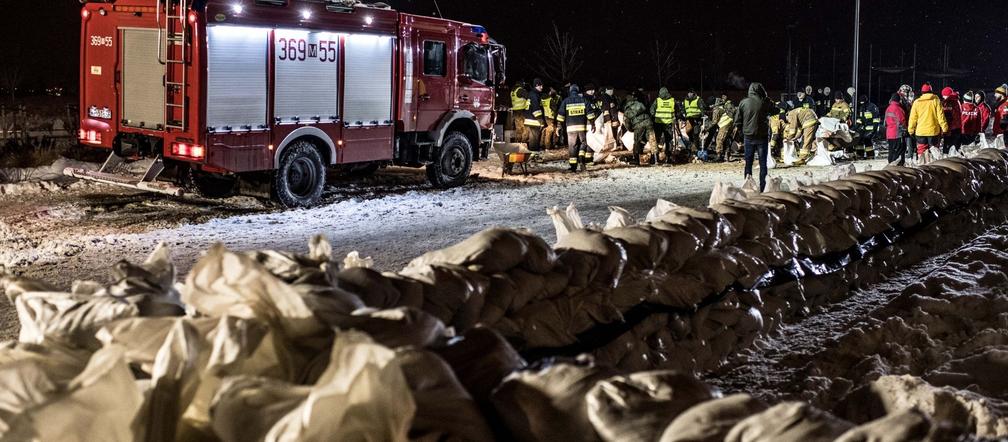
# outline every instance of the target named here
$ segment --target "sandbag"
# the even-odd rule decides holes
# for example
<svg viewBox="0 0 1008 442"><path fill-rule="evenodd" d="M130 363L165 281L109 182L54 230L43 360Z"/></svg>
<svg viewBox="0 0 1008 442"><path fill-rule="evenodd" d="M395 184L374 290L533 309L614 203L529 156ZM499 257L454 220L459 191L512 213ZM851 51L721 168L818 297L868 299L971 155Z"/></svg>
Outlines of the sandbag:
<svg viewBox="0 0 1008 442"><path fill-rule="evenodd" d="M552 220L555 230L558 243L566 238L571 232L585 228L584 224L573 203L571 203L565 210L561 210L556 206L546 209L547 214Z"/></svg>
<svg viewBox="0 0 1008 442"><path fill-rule="evenodd" d="M645 218L645 222L649 222L657 220L669 212L680 206L668 201L662 199L658 199L655 206L649 211Z"/></svg>
<svg viewBox="0 0 1008 442"><path fill-rule="evenodd" d="M436 355L430 352L413 348L405 348L397 351L397 357L416 406L409 433L410 440L446 440L489 441L495 439L476 403L459 382L448 365Z"/></svg>
<svg viewBox="0 0 1008 442"><path fill-rule="evenodd" d="M211 408L212 424L215 435L225 442L239 442L265 439L268 433L275 423L300 406L307 398L312 390L311 386L292 385L279 380L261 377L239 376L225 379L214 396Z"/></svg>
<svg viewBox="0 0 1008 442"><path fill-rule="evenodd" d="M500 228L491 228L483 231L447 248L427 253L411 261L405 270L407 272L430 265L445 265L465 267L474 272L489 274L503 272L515 267L521 266L535 273L545 273L551 268L555 257L552 251L541 238L524 231Z"/></svg>
<svg viewBox="0 0 1008 442"><path fill-rule="evenodd" d="M725 438L725 442L781 442L826 441L835 439L854 426L850 423L839 419L826 412L801 402L785 402L772 407L761 413L753 415L741 421L733 427Z"/></svg>
<svg viewBox="0 0 1008 442"><path fill-rule="evenodd" d="M604 233L608 236L622 241L628 256L628 263L631 268L639 270L652 269L661 264L669 250L669 244L668 237L652 227L644 225L624 227L608 230Z"/></svg>
<svg viewBox="0 0 1008 442"><path fill-rule="evenodd" d="M732 183L716 182L710 196L708 207L712 207L728 200L745 200L748 195L742 189L731 184Z"/></svg>
<svg viewBox="0 0 1008 442"><path fill-rule="evenodd" d="M500 384L507 375L526 367L526 362L496 330L480 326L471 330L463 336L443 347L436 347L431 349L448 363L461 383L477 402L488 406L492 391Z"/></svg>
<svg viewBox="0 0 1008 442"><path fill-rule="evenodd" d="M55 394L33 397L35 405L21 413L3 435L5 440L27 440L82 442L98 441L133 441L134 437L132 425L143 407L144 397L124 358L125 349L119 346L110 346L95 352L83 370L66 385L55 390Z"/></svg>
<svg viewBox="0 0 1008 442"><path fill-rule="evenodd" d="M375 344L366 335L356 332L344 332L337 335L332 347L329 366L312 388L305 400L275 423L264 439L271 441L304 440L372 440L405 441L416 409L408 384L401 370L401 363L392 350Z"/></svg>
<svg viewBox="0 0 1008 442"><path fill-rule="evenodd" d="M463 333L476 324L485 302L485 295L490 283L489 278L480 274L458 266L427 265L422 267L411 267L403 271L403 275L423 283L423 310L432 314L447 325L455 327L459 332Z"/></svg>
<svg viewBox="0 0 1008 442"><path fill-rule="evenodd" d="M394 307L400 305L401 294L391 279L377 271L364 267L353 267L342 270L335 275L337 286L356 295L367 306L381 309Z"/></svg>
<svg viewBox="0 0 1008 442"><path fill-rule="evenodd" d="M910 409L891 414L879 419L851 429L836 439L836 442L913 442L927 440L936 426L930 418L917 409Z"/></svg>
<svg viewBox="0 0 1008 442"><path fill-rule="evenodd" d="M681 413L694 405L720 396L720 392L708 386L691 375L670 371L637 372L627 376L617 376L598 382L586 395L589 419L602 439L608 441L638 441L643 442L655 440L672 420Z"/></svg>
<svg viewBox="0 0 1008 442"><path fill-rule="evenodd" d="M818 140L815 142L816 148L814 157L805 164L809 166L820 167L832 166L834 163L833 159L822 140Z"/></svg>
<svg viewBox="0 0 1008 442"><path fill-rule="evenodd" d="M723 441L732 428L743 419L766 410L767 406L761 401L746 394L737 394L707 401L694 406L679 414L665 429L659 442L719 442Z"/></svg>
<svg viewBox="0 0 1008 442"><path fill-rule="evenodd" d="M601 233L587 230L575 230L557 244L556 248L561 254L566 251L576 251L589 254L599 258L599 265L595 277L588 283L596 283L606 287L616 287L627 262L627 253L622 244L607 237Z"/></svg>
<svg viewBox="0 0 1008 442"><path fill-rule="evenodd" d="M629 226L636 224L636 221L632 215L625 209L614 206L609 206L610 215L605 224L605 230Z"/></svg>
<svg viewBox="0 0 1008 442"><path fill-rule="evenodd" d="M554 441L563 440L596 441L600 439L589 419L585 396L598 382L615 375L611 370L587 362L559 361L540 368L520 371L509 375L493 393L492 402L499 415L517 441Z"/></svg>

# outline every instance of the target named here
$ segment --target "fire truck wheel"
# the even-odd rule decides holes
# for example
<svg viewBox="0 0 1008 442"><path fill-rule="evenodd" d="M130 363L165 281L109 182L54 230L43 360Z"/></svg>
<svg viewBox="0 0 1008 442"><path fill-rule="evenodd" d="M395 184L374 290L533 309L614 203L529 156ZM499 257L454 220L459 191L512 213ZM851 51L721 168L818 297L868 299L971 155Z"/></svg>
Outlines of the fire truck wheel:
<svg viewBox="0 0 1008 442"><path fill-rule="evenodd" d="M468 138L460 132L450 132L445 138L439 153L435 161L427 166L427 176L430 183L436 187L444 189L460 186L465 184L471 170L472 162L472 147Z"/></svg>
<svg viewBox="0 0 1008 442"><path fill-rule="evenodd" d="M279 167L274 174L272 189L274 198L286 207L309 207L314 205L319 201L325 184L326 170L321 156L314 144L303 139L289 146L283 156Z"/></svg>

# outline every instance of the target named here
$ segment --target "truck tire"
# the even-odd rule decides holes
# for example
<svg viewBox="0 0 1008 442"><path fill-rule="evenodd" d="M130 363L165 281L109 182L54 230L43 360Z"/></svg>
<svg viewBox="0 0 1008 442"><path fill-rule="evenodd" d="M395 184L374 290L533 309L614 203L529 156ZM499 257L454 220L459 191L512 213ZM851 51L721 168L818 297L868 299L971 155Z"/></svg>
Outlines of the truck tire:
<svg viewBox="0 0 1008 442"><path fill-rule="evenodd" d="M322 157L314 144L306 140L295 141L295 142L287 148L282 157L278 169L273 173L272 192L274 199L287 208L305 207L311 207L319 202L326 180L326 168L323 162Z"/></svg>
<svg viewBox="0 0 1008 442"><path fill-rule="evenodd" d="M452 132L446 135L434 162L428 165L426 169L429 182L437 188L446 189L461 186L467 181L472 167L472 147L468 138L460 132Z"/></svg>

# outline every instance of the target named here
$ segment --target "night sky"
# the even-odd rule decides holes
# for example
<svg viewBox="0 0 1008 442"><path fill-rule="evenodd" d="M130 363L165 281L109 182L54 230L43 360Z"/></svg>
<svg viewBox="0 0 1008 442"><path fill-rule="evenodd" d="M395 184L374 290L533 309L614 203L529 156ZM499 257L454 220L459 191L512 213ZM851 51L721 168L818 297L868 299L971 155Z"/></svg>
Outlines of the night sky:
<svg viewBox="0 0 1008 442"><path fill-rule="evenodd" d="M797 83L846 88L851 83L854 1L797 0L688 2L671 0L614 1L608 2L469 0L437 0L444 17L485 25L495 39L509 47L509 77L530 79L536 75L531 56L555 22L562 31L568 31L585 49L585 65L577 76L580 82L591 81L623 88L641 86L653 89L657 83L648 49L659 39L678 46L676 56L681 69L668 86L678 89L703 87L705 91L731 88L730 72L750 81L761 81L771 89L785 89L789 33L800 74ZM955 88L989 88L1006 81L1005 8L995 1L865 0L862 5L862 89L868 81L869 44L874 49L873 66L898 66L903 52L903 65L912 65L913 44L918 46L918 83L929 78L924 72L941 72L945 45L949 45L949 67L972 71L965 78L948 80ZM0 50L4 64L20 61L27 74L25 87L64 85L74 88L77 76L80 4L73 0L34 0L6 3L0 29L4 29ZM395 8L408 12L437 15L434 0L385 0ZM909 83L912 74L873 76L876 88L881 80L887 94L901 82ZM809 75L808 52L811 45L811 81Z"/></svg>

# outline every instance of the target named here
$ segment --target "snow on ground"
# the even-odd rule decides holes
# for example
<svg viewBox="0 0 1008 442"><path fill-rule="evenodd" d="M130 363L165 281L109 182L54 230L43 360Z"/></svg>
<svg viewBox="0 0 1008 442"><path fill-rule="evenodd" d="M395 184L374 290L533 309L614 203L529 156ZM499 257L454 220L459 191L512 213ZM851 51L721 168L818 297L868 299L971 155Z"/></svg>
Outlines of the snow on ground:
<svg viewBox="0 0 1008 442"><path fill-rule="evenodd" d="M576 204L586 222L605 223L611 205L622 207L642 218L659 197L686 206L705 206L716 181L742 182L742 162L637 168L609 165L582 175L564 173L560 162L532 165L532 176L502 176L495 160L476 165L476 176L468 186L446 191L434 190L423 184L423 170L390 169L362 182L338 181L325 193L328 204L310 209L282 211L268 208L249 198L235 198L224 201L179 201L97 185L39 196L35 194L0 198L0 263L17 273L68 287L74 280L96 278L121 258L139 263L160 241L170 244L181 274L187 272L201 252L217 241L237 250L262 249L304 250L311 236L326 234L339 255L356 250L363 256L372 256L378 269L395 270L426 251L448 246L486 228L500 226L528 228L549 240L555 239L552 224L545 211L547 206ZM796 177L810 173L824 180L830 172L827 168L772 169L771 176ZM17 324L8 306L0 306L0 337L10 337ZM884 161L857 163L858 170L883 168Z"/></svg>

